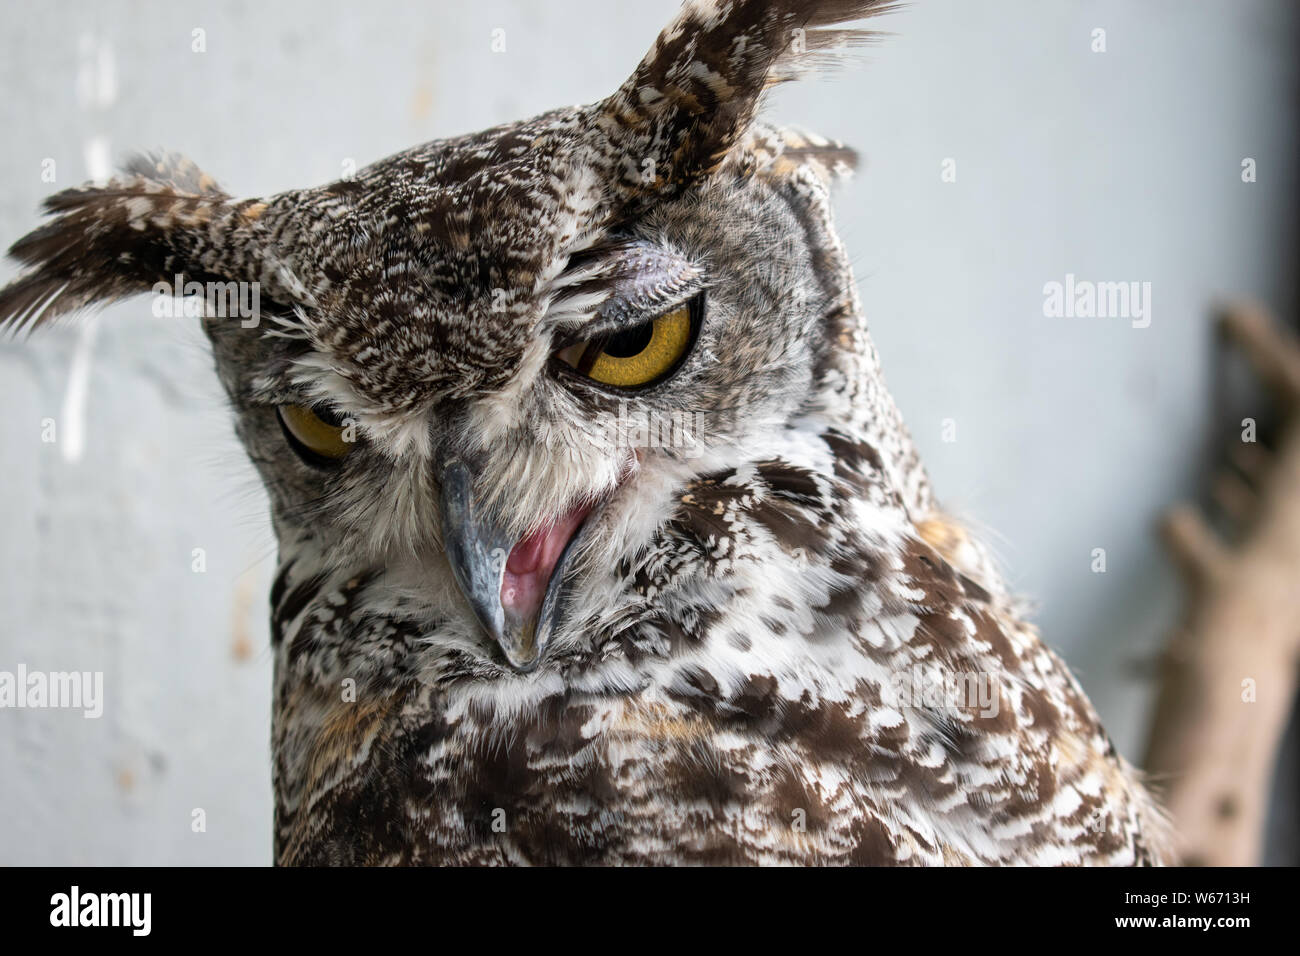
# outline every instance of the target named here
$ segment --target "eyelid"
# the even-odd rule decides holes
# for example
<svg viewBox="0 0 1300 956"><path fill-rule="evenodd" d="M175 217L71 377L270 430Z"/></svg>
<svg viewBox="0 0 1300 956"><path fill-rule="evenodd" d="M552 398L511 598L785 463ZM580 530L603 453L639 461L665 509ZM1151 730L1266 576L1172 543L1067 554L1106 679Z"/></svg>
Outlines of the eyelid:
<svg viewBox="0 0 1300 956"><path fill-rule="evenodd" d="M625 301L615 301L612 307L608 302L594 318L583 324L559 330L552 336L551 349L552 353L580 344L590 343L602 338L611 337L620 332L636 328L686 306L691 306L694 314L695 303L706 290L703 282L691 284L690 291L684 296L675 295L655 303L647 309L634 309Z"/></svg>
<svg viewBox="0 0 1300 956"><path fill-rule="evenodd" d="M708 284L704 268L698 259L659 241L615 235L573 255L555 282L555 294L548 305L545 321L557 335L589 337L637 325L686 302L704 290Z"/></svg>

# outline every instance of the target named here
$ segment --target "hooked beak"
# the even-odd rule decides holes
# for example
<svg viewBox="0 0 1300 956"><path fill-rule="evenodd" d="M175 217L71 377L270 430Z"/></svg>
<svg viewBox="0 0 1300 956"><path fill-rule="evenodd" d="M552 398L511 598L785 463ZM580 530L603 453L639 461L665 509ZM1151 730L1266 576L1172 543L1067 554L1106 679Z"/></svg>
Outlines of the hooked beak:
<svg viewBox="0 0 1300 956"><path fill-rule="evenodd" d="M441 512L445 552L457 582L485 631L497 642L512 668L524 673L536 667L558 623L562 608L561 585L576 539L593 505L579 506L517 542L502 531L500 522L477 502L472 490L473 471L463 459L452 458L443 469L441 489Z"/></svg>

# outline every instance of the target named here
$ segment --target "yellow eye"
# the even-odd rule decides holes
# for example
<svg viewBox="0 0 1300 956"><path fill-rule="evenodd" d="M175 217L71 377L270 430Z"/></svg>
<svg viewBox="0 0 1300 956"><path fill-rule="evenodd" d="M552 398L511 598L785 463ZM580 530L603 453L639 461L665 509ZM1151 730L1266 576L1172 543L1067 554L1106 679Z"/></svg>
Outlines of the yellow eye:
<svg viewBox="0 0 1300 956"><path fill-rule="evenodd" d="M666 375L676 367L690 347L693 323L689 302L652 321L595 341L574 345L557 353L558 358L594 381L617 387L631 388L650 384Z"/></svg>
<svg viewBox="0 0 1300 956"><path fill-rule="evenodd" d="M329 412L319 412L307 407L294 405L279 406L278 412L283 428L292 443L296 444L299 451L325 459L338 460L345 456L353 447L354 429L350 424L339 421Z"/></svg>

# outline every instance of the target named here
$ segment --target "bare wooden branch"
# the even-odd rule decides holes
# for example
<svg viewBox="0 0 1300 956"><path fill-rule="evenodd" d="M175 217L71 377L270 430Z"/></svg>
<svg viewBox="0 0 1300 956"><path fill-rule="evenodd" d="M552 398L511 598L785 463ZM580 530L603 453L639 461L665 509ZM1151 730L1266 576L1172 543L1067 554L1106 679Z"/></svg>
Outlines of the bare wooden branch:
<svg viewBox="0 0 1300 956"><path fill-rule="evenodd" d="M1174 633L1160 663L1161 682L1144 765L1173 817L1184 862L1213 865L1251 865L1259 862L1269 791L1278 748L1295 697L1297 663L1300 659L1300 412L1300 345L1256 306L1233 306L1223 317L1223 329L1285 406L1287 416L1275 456L1247 455L1257 478L1256 495L1236 502L1247 527L1238 545L1230 547L1219 540L1191 507L1182 506L1170 512L1162 527L1166 546L1186 575L1188 598L1183 624Z"/></svg>
<svg viewBox="0 0 1300 956"><path fill-rule="evenodd" d="M1281 326L1258 304L1243 302L1233 304L1224 309L1220 325L1225 336L1239 348L1251 364L1259 378L1275 395L1278 401L1288 409L1300 403L1300 347L1291 331Z"/></svg>
<svg viewBox="0 0 1300 956"><path fill-rule="evenodd" d="M1212 482L1212 495L1215 502L1229 518L1241 523L1247 523L1253 515L1257 505L1256 493L1240 474L1230 469L1220 473Z"/></svg>
<svg viewBox="0 0 1300 956"><path fill-rule="evenodd" d="M1225 548L1205 522L1199 512L1189 504L1174 507L1166 514L1160 529L1167 548L1176 564L1192 586L1196 586L1205 579L1220 573L1227 560Z"/></svg>
<svg viewBox="0 0 1300 956"><path fill-rule="evenodd" d="M1273 459L1268 450L1256 442L1238 441L1231 446L1228 452L1230 461L1256 489L1263 480L1271 467Z"/></svg>

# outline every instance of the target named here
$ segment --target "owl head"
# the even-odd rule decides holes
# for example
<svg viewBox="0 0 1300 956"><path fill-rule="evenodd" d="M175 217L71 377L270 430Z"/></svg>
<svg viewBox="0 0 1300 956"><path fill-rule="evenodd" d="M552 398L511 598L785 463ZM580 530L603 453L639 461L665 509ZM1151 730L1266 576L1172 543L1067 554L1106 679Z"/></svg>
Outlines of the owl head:
<svg viewBox="0 0 1300 956"><path fill-rule="evenodd" d="M852 152L830 141L761 124L755 117L765 90L869 36L836 26L885 10L882 0L690 0L619 89L600 102L406 150L333 184L258 199L235 199L187 161L168 155L137 158L112 183L64 191L46 202L53 219L11 247L28 271L0 293L0 322L18 330L85 306L140 293L186 292L203 300L203 323L243 441L268 490L282 561L273 599L277 638L315 614L313 634L402 635L422 648L420 668L436 678L538 679L628 651L620 638L658 602L687 606L724 582L725 555L710 554L709 508L691 512L697 549L714 564L690 578L675 573L685 557L657 546L696 483L787 457L808 436L894 426L826 202L830 182L852 166ZM906 449L880 467L906 470Z"/></svg>

